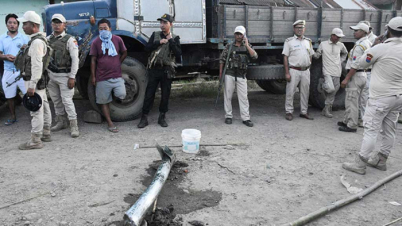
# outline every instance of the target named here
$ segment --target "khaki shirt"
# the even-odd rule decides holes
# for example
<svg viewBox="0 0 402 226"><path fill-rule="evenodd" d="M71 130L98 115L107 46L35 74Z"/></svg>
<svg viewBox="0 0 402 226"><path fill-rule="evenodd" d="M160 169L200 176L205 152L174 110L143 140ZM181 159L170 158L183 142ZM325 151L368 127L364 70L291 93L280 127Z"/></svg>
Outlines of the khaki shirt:
<svg viewBox="0 0 402 226"><path fill-rule="evenodd" d="M389 38L383 43L377 45L365 52L359 61L359 65L364 68L366 68L372 65L371 77L369 91L369 98L377 98L393 96L402 94L402 38Z"/></svg>
<svg viewBox="0 0 402 226"><path fill-rule="evenodd" d="M310 58L314 53L314 51L312 47L311 39L310 39L306 37L304 35L300 41L295 34L294 36L287 39L286 40L284 45L282 54L289 57L288 58L289 66L298 67L307 67L311 65L311 61Z"/></svg>
<svg viewBox="0 0 402 226"><path fill-rule="evenodd" d="M326 41L322 42L319 46L317 50L314 54L313 57L317 59L321 56L322 56L323 66L323 74L335 77L341 77L342 70L342 66L341 63L346 59L348 52L344 44L338 41L337 43L333 43L330 39Z"/></svg>
<svg viewBox="0 0 402 226"><path fill-rule="evenodd" d="M77 73L79 65L79 57L78 44L75 38L74 37L70 37L67 42L67 48L70 54L71 60L71 69L70 73L55 73L49 70L48 71L50 77L55 76L67 76L74 79ZM61 38L65 36L67 34L64 32L55 38L59 37ZM48 41L51 37L54 37L54 34L52 34L47 37Z"/></svg>
<svg viewBox="0 0 402 226"><path fill-rule="evenodd" d="M371 42L371 46L374 44L375 40L377 37L375 34L374 35L372 31L371 33L367 35L368 40Z"/></svg>
<svg viewBox="0 0 402 226"><path fill-rule="evenodd" d="M39 39L35 39L31 44L27 55L31 57L31 79L28 84L28 88L35 89L36 89L36 85L42 76L43 64L43 57L46 55L47 47L45 42ZM33 37L39 35L44 35L40 32L34 34L30 35L31 40L32 38Z"/></svg>
<svg viewBox="0 0 402 226"><path fill-rule="evenodd" d="M346 69L350 69L352 68L357 70L361 70L364 69L360 66L359 65L359 61L362 56L366 50L370 49L371 45L371 44L368 39L367 36L365 36L357 41L355 44L355 45L350 51L348 56L348 60L346 65Z"/></svg>

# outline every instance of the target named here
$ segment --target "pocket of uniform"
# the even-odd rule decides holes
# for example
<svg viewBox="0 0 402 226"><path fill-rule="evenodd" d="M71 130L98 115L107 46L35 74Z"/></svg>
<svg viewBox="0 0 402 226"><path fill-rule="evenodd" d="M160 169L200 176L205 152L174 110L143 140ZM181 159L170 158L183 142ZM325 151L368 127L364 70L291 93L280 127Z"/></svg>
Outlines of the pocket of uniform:
<svg viewBox="0 0 402 226"><path fill-rule="evenodd" d="M346 94L346 99L350 101L356 100L358 98L357 95L357 91L355 90L348 90L348 88L344 89L347 91Z"/></svg>

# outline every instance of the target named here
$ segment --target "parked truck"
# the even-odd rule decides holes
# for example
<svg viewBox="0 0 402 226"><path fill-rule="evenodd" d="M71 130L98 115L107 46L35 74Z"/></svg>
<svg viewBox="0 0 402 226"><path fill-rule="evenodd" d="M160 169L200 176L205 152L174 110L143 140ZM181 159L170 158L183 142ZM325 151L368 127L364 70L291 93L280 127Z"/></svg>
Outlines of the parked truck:
<svg viewBox="0 0 402 226"><path fill-rule="evenodd" d="M352 48L354 41L353 34L349 27L363 20L370 21L374 33L378 35L384 32L385 26L392 17L402 16L402 11L378 10L368 4L367 10L335 8L327 2L310 1L312 7L297 7L292 1L282 0L166 0L95 0L51 5L46 6L42 15L47 34L51 34L51 18L54 13L62 13L67 20L67 32L76 37L79 44L80 56L80 68L76 78L78 90L83 97L88 97L93 107L100 112L99 108L96 104L94 88L90 82L90 58L89 54L90 44L98 36L97 21L103 18L110 20L112 25L112 33L122 38L128 50L128 56L123 63L122 70L128 96L122 101L113 101L110 106L112 119L118 121L131 120L140 115L147 82L146 72L147 54L143 49L153 31L159 30L158 18L165 13L173 15L175 20L172 32L181 37L183 57L177 70L180 75L196 71L206 71L210 74L217 74L219 66L219 55L227 41L234 38L233 32L235 27L239 25L245 26L247 30L247 36L259 55L259 59L251 63L246 77L250 80L255 80L260 87L269 92L276 93L285 93L286 82L284 78L284 72L282 52L283 44L288 37L293 36L293 22L299 19L306 20L306 36L312 39L314 47L317 48L320 41L328 39L333 28L337 27L342 28L346 36L342 40L348 48ZM314 61L311 70L311 85L310 104L320 108L324 107L324 96L316 90L322 74L322 61ZM334 108L342 108L344 104L345 92L341 89L336 96Z"/></svg>

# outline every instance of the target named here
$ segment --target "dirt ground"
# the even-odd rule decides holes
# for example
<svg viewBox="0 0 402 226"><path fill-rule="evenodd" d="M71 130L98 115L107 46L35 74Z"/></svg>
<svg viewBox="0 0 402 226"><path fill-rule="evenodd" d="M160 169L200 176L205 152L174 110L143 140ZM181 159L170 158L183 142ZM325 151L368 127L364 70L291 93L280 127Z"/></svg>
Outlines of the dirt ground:
<svg viewBox="0 0 402 226"><path fill-rule="evenodd" d="M317 109L310 108L310 114L316 118L313 122L297 117L292 122L284 120L284 95L273 95L260 90L249 91L251 120L256 124L251 129L241 123L236 97L233 101L234 116L233 125L225 125L222 99L217 110L214 109L214 98L198 98L184 99L177 97L172 99L167 118L170 127L162 128L157 124L157 107L150 114L150 125L143 129L137 129L138 120L116 123L121 132L115 134L108 132L105 124L88 124L82 121L84 112L91 108L87 100L75 100L78 114L81 137L70 139L68 129L52 134L53 141L40 150L21 151L16 147L30 137L30 115L21 105L17 107L19 122L7 127L2 123L10 116L5 105L0 108L0 225L122 225L123 215L149 185L160 158L156 148L141 148L158 143L162 145L181 145L181 130L188 128L196 128L202 132L201 143L216 144L246 144L242 146L204 147L198 155L183 153L180 148L173 148L179 162L174 168L158 200L158 210L149 225L164 225L155 221L162 220L165 212L171 217L165 225L256 226L261 225L282 225L350 195L340 182L340 176L345 175L348 182L355 186L363 189L402 168L402 132L400 123L395 144L388 162L388 171L384 172L371 168L367 168L367 174L363 176L342 170L341 163L352 159L352 155L360 148L363 130L359 129L357 133L344 133L337 130L336 122L342 118L343 111L334 112L334 119L324 118ZM308 225L352 226L383 225L402 216L402 206L391 205L392 201L402 203L402 176L385 185L361 200L351 204L316 220ZM299 104L297 99L295 104L297 116L299 112ZM133 149L138 142L140 149ZM401 221L392 225L402 225Z"/></svg>

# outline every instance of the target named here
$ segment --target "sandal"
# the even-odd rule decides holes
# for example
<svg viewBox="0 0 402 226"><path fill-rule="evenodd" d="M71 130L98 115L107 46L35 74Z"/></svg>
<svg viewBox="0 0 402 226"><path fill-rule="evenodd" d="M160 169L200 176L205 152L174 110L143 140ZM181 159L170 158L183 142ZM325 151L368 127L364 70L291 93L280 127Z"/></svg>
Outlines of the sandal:
<svg viewBox="0 0 402 226"><path fill-rule="evenodd" d="M16 119L8 119L5 123L6 126L9 126L13 124L19 120Z"/></svg>
<svg viewBox="0 0 402 226"><path fill-rule="evenodd" d="M116 126L114 127L108 127L108 130L113 133L115 133L119 132L118 128Z"/></svg>

